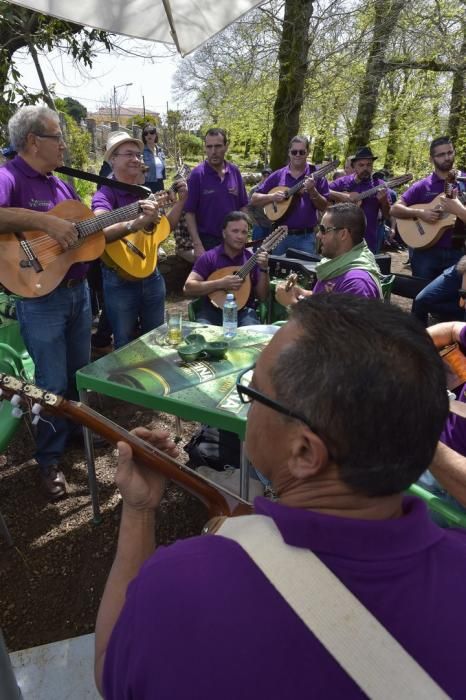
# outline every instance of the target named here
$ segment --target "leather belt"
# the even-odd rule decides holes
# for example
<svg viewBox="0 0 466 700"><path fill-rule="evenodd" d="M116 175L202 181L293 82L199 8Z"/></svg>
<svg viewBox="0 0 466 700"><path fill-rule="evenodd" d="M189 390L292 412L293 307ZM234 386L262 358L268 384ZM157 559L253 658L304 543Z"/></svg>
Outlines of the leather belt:
<svg viewBox="0 0 466 700"><path fill-rule="evenodd" d="M58 287L65 288L70 288L75 287L81 284L86 278L87 277L83 277L79 278L69 278L62 280Z"/></svg>
<svg viewBox="0 0 466 700"><path fill-rule="evenodd" d="M313 229L309 228L297 228L295 229L288 229L288 234L291 235L300 235L309 234L314 232Z"/></svg>

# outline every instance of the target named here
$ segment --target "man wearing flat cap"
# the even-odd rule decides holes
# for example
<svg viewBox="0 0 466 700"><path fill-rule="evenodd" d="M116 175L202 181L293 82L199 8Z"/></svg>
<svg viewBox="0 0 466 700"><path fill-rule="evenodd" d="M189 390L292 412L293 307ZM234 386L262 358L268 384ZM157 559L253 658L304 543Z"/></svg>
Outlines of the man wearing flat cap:
<svg viewBox="0 0 466 700"><path fill-rule="evenodd" d="M384 219L389 217L390 204L385 189L361 200L361 194L379 185L384 184L383 180L373 176L373 163L377 158L369 147L365 146L357 150L355 155L351 157L351 165L354 173L338 178L329 184L330 190L329 199L335 202L351 202L356 203L360 202L367 221L367 227L365 236L368 247L375 253L377 244L377 227L379 210Z"/></svg>

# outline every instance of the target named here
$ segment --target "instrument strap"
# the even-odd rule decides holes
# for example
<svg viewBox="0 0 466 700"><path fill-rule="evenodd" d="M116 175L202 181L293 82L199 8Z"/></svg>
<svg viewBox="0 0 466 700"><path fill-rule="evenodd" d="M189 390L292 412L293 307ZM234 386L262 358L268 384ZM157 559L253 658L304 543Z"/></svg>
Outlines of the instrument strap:
<svg viewBox="0 0 466 700"><path fill-rule="evenodd" d="M72 177L89 181L107 186L113 189L119 189L136 195L142 199L146 199L151 193L150 189L142 185L126 184L114 179L108 178L92 173L87 172L82 170L66 166L62 166L55 169L56 172Z"/></svg>
<svg viewBox="0 0 466 700"><path fill-rule="evenodd" d="M417 700L422 697L431 700L446 700L448 696L417 662L325 565L317 556L307 549L286 545L272 518L260 515L249 515L226 519L216 534L235 540L245 551L299 617L346 672L371 700Z"/></svg>

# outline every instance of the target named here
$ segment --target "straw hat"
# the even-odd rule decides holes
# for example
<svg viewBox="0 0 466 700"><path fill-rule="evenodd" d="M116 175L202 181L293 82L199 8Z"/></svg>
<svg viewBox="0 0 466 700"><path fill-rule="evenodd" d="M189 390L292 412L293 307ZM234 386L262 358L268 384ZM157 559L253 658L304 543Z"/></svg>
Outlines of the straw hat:
<svg viewBox="0 0 466 700"><path fill-rule="evenodd" d="M107 149L104 156L105 161L109 162L115 150L122 144L127 142L136 144L140 148L141 154L144 149L144 145L142 141L136 138L130 136L125 132L121 131L117 131L111 133L108 138L107 143Z"/></svg>

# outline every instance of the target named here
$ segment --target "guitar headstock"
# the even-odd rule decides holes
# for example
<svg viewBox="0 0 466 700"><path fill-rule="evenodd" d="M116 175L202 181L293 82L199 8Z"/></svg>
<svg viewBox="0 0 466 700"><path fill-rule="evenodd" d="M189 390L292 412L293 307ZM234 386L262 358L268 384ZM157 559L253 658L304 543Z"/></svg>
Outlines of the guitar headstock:
<svg viewBox="0 0 466 700"><path fill-rule="evenodd" d="M265 251L269 251L276 247L281 240L285 238L288 234L288 227L283 225L276 228L262 243L259 250Z"/></svg>
<svg viewBox="0 0 466 700"><path fill-rule="evenodd" d="M387 186L392 187L400 186L401 185L405 184L413 179L413 175L410 173L408 173L397 177L391 178L386 182Z"/></svg>
<svg viewBox="0 0 466 700"><path fill-rule="evenodd" d="M53 409L58 408L63 400L61 397L22 380L20 378L2 373L0 373L0 400L9 399L12 406L12 414L19 419L23 412L18 408L22 405L32 412L35 417L32 422L37 423L39 414L42 408Z"/></svg>

